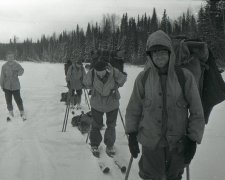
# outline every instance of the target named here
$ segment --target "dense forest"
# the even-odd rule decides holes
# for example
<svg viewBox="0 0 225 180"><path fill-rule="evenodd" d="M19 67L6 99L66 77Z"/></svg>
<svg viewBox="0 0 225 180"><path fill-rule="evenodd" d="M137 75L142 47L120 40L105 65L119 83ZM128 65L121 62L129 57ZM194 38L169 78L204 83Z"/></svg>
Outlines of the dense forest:
<svg viewBox="0 0 225 180"><path fill-rule="evenodd" d="M197 16L193 14L189 9L175 20L170 19L165 9L161 19L159 19L155 7L151 16L146 13L137 17L130 17L125 12L121 18L114 14L108 14L103 16L102 21L95 24L88 23L86 30L83 29L77 25L75 30L69 32L65 31L57 35L55 33L47 38L44 34L37 42L33 42L32 39L27 39L22 43L18 43L16 37L9 40L9 43L5 44L0 44L0 59L4 59L5 55L8 50L14 50L16 53L17 59L21 61L33 61L64 62L69 59L79 59L85 62L89 62L92 58L93 52L97 49L107 49L111 51L120 49L124 49L124 61L133 64L143 64L146 58L145 51L146 40L149 34L159 29L163 30L172 37L180 35L185 36L189 38L200 39L207 42L217 60L217 63L221 66L225 66L225 32L224 21L225 4L224 0L207 0L204 6L200 8Z"/></svg>

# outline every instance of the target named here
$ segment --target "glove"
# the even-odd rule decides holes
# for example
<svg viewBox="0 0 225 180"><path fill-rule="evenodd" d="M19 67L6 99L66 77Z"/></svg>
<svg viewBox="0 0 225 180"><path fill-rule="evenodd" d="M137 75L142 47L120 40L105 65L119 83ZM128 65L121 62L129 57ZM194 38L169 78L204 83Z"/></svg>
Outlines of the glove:
<svg viewBox="0 0 225 180"><path fill-rule="evenodd" d="M195 141L193 141L189 138L186 136L185 137L183 140L184 146L184 160L185 164L190 164L190 163L194 156L196 152L197 145Z"/></svg>
<svg viewBox="0 0 225 180"><path fill-rule="evenodd" d="M134 158L137 158L139 153L140 153L140 151L137 139L137 132L132 132L134 133L129 133L128 136L129 136L128 140L129 144L127 145L129 145L129 149L131 154Z"/></svg>

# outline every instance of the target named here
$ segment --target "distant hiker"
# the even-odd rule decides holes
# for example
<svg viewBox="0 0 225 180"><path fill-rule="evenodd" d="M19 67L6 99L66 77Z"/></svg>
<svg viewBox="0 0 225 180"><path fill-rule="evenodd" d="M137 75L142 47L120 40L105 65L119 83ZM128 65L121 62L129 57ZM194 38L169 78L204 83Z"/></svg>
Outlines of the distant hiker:
<svg viewBox="0 0 225 180"><path fill-rule="evenodd" d="M120 94L119 93L118 88L123 86L127 78L126 74L121 72L117 69L113 67L109 64L103 61L99 61L94 64L93 68L88 72L83 81L86 88L92 89L92 95L90 101L93 120L90 135L90 139L91 149L94 156L99 156L99 146L102 140L102 136L100 130L102 128L103 120L103 114L106 113L106 119L107 117L106 123L107 127L105 131L104 138L104 142L106 146L106 153L110 155L115 155L115 150L114 145L116 138L116 133L115 129L118 111L119 105Z"/></svg>
<svg viewBox="0 0 225 180"><path fill-rule="evenodd" d="M72 63L70 59L68 60L67 61L64 65L64 70L66 77L67 75L68 70L70 66L71 64L72 66Z"/></svg>
<svg viewBox="0 0 225 180"><path fill-rule="evenodd" d="M83 78L85 75L86 74L83 66L81 61L74 61L70 67L69 65L69 68L67 72L66 80L68 84L68 87L71 91L73 96L76 90L76 97L77 105L77 109L81 109L81 99L83 84L82 85L83 79Z"/></svg>
<svg viewBox="0 0 225 180"><path fill-rule="evenodd" d="M12 95L19 109L20 113L20 116L24 119L22 120L26 120L26 119L24 111L23 102L20 93L20 84L18 76L22 76L24 72L24 70L22 67L15 59L14 53L10 51L10 52L7 53L6 58L7 62L2 66L0 82L1 87L5 94L6 104L7 102L7 108L9 112L9 116L7 117L7 121L10 121L14 115L12 101Z"/></svg>
<svg viewBox="0 0 225 180"><path fill-rule="evenodd" d="M147 67L137 76L126 112L126 132L129 136L129 148L133 157L136 158L140 152L138 142L142 145L142 154L139 163L139 174L141 178L145 180L149 179L158 180L164 179L171 180L181 180L185 165L190 163L196 151L196 143L200 144L202 139L205 123L202 105L197 86L193 75L186 69L180 68L185 78L185 85L183 90L178 79L177 71L175 68L175 54L169 36L160 30L151 34L148 39L146 50L148 57Z"/></svg>

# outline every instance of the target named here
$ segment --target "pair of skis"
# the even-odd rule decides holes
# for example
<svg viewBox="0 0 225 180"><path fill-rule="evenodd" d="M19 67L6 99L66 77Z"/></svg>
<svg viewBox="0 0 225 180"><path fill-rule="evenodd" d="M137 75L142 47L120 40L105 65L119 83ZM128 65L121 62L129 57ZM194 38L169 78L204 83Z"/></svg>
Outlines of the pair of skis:
<svg viewBox="0 0 225 180"><path fill-rule="evenodd" d="M114 164L118 167L121 172L121 173L125 173L127 169L126 166L126 164L121 157L120 158L117 154L113 155L109 154L106 153L108 157L108 158L112 159ZM104 153L100 151L99 154L99 156L94 156L96 157L98 161L98 165L100 169L104 174L108 174L110 171L110 167L106 161L105 162L103 158L102 157L102 153Z"/></svg>
<svg viewBox="0 0 225 180"><path fill-rule="evenodd" d="M126 167L125 163L121 160L118 159L120 158L116 158L116 154L112 159L113 159L114 164L118 167L121 172L121 173L125 173L126 171ZM107 163L103 161L100 159L99 158L98 164L100 168L100 169L104 174L108 174L110 172L110 168L108 164L107 166Z"/></svg>

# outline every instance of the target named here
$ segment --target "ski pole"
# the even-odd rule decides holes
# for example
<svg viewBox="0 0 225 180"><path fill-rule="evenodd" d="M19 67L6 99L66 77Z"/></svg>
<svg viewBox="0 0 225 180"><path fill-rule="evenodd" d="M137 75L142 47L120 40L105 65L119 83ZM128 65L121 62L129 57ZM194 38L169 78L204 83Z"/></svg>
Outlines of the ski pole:
<svg viewBox="0 0 225 180"><path fill-rule="evenodd" d="M125 178L125 180L128 180L129 175L133 161L133 156L131 155L128 166ZM120 110L119 108L119 111L120 117L125 131L125 125L124 120L122 116L122 114ZM127 141L129 139L127 134L126 133Z"/></svg>
<svg viewBox="0 0 225 180"><path fill-rule="evenodd" d="M130 172L133 160L133 156L131 155L129 163L125 177L125 180L129 180L128 179Z"/></svg>
<svg viewBox="0 0 225 180"><path fill-rule="evenodd" d="M69 89L68 94L67 102L66 111L65 112L63 125L62 132L66 132L66 129L68 118L70 106L71 93Z"/></svg>
<svg viewBox="0 0 225 180"><path fill-rule="evenodd" d="M90 101L86 90L84 88L85 97L89 110L91 110Z"/></svg>
<svg viewBox="0 0 225 180"><path fill-rule="evenodd" d="M63 125L62 132L66 132L66 129L68 118L70 106L72 93L70 84L68 87L67 105L66 108L66 112L65 112ZM72 75L73 65L70 67L72 68L70 74L69 78L69 82L70 82Z"/></svg>
<svg viewBox="0 0 225 180"><path fill-rule="evenodd" d="M188 164L186 167L186 179L189 180L190 180L190 169Z"/></svg>
<svg viewBox="0 0 225 180"><path fill-rule="evenodd" d="M83 89L85 97L85 101L88 106L88 101L87 101L85 89Z"/></svg>
<svg viewBox="0 0 225 180"><path fill-rule="evenodd" d="M84 91L86 102L89 108L89 110L91 110L89 97L88 96L86 89L84 89ZM88 132L86 140L86 143L88 143L88 141L90 134L91 126L90 129Z"/></svg>
<svg viewBox="0 0 225 180"><path fill-rule="evenodd" d="M64 119L63 123L62 132L64 132L65 127L65 123L68 111L68 104L66 107L65 116L64 114Z"/></svg>
<svg viewBox="0 0 225 180"><path fill-rule="evenodd" d="M124 120L122 116L122 114L120 109L119 107L119 112L122 123L122 124L124 128L125 131L125 125ZM127 135L126 134L126 136L127 136ZM128 140L128 137L127 138Z"/></svg>

